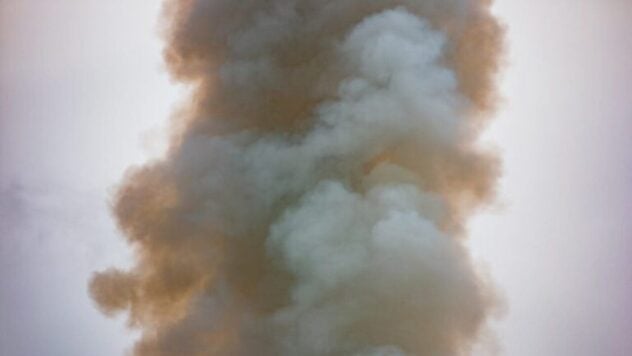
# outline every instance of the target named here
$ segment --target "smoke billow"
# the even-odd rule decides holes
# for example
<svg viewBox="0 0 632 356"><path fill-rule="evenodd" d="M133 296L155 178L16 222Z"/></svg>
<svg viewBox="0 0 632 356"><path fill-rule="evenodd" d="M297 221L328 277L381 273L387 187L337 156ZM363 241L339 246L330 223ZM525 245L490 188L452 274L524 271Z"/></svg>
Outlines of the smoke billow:
<svg viewBox="0 0 632 356"><path fill-rule="evenodd" d="M168 0L165 5L164 34L167 40L165 55L172 77L192 88L189 102L179 113L179 127L164 158L132 170L118 191L114 208L120 227L136 254L135 266L127 271L113 269L96 274L90 284L91 294L105 314L128 312L130 325L143 331L133 351L137 355L467 355L485 328L495 301L488 282L473 265L463 242L465 218L492 198L498 169L497 159L476 145L477 135L495 104L493 84L503 32L489 11L490 0Z"/></svg>

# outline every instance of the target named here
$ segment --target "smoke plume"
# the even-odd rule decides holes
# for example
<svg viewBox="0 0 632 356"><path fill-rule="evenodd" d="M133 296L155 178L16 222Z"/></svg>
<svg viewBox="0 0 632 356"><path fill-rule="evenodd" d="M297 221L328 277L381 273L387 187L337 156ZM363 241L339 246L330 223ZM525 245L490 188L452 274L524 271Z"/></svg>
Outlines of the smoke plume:
<svg viewBox="0 0 632 356"><path fill-rule="evenodd" d="M464 246L465 219L493 197L498 167L496 158L475 144L479 133L495 104L494 80L502 38L502 29L490 13L488 0L166 0L163 26L166 42L165 56L172 78L190 87L190 99L178 115L170 147L164 158L131 170L119 190L114 203L115 216L136 256L134 267L126 271L111 269L94 275L89 292L106 315L127 312L130 325L143 333L133 350L134 355L411 355L434 356L468 355L494 309L494 296L488 281L477 269Z"/></svg>

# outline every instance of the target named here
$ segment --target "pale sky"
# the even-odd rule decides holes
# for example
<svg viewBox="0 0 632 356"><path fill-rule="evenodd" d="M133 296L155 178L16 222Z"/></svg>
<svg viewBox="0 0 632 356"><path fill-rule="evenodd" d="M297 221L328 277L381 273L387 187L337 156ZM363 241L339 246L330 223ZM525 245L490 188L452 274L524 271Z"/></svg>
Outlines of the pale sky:
<svg viewBox="0 0 632 356"><path fill-rule="evenodd" d="M497 12L509 28L508 41L509 57L501 87L505 101L497 120L488 133L487 140L501 149L505 167L501 187L501 202L505 206L499 213L482 216L472 224L473 247L495 277L508 305L508 309L498 329L505 356L606 355L623 356L632 354L632 216L632 33L629 17L632 12L632 3L625 0L534 0L530 1L502 0L497 2Z"/></svg>
<svg viewBox="0 0 632 356"><path fill-rule="evenodd" d="M470 245L476 257L492 275L507 307L494 326L502 356L626 356L632 354L632 219L632 26L629 22L632 6L629 0L498 0L495 11L508 28L507 63L500 81L503 100L496 119L485 136L485 143L497 147L505 163L498 205L472 221ZM124 319L108 320L96 311L85 290L91 271L128 263L129 255L108 213L108 196L127 167L157 155L168 117L177 102L179 89L170 83L162 67L156 24L160 1L90 0L0 0L0 355L108 356L122 354L134 338L124 327Z"/></svg>

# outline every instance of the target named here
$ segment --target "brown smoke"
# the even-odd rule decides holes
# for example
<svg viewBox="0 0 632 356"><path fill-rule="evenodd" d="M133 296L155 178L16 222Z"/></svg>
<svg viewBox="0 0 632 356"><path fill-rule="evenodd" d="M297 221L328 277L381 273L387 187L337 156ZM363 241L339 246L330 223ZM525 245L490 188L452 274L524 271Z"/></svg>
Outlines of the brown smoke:
<svg viewBox="0 0 632 356"><path fill-rule="evenodd" d="M493 197L498 167L496 158L476 146L476 137L495 102L494 79L501 47L502 29L489 13L489 0L166 0L164 30L167 41L165 56L174 79L189 85L192 97L180 116L182 129L174 137L166 158L132 170L118 192L114 208L120 227L136 253L136 264L130 271L110 270L96 274L90 284L91 294L105 314L127 311L131 325L143 332L133 351L137 355L409 355L438 356L467 355L484 328L495 303L487 281L475 269L462 241L466 217Z"/></svg>

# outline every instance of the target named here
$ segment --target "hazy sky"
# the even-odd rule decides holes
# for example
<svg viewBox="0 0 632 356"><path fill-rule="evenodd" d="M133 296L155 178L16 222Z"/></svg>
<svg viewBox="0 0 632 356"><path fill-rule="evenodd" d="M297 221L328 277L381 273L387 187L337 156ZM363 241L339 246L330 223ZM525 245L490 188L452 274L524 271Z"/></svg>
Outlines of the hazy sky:
<svg viewBox="0 0 632 356"><path fill-rule="evenodd" d="M628 356L632 351L632 202L632 26L629 22L632 6L628 0L498 0L495 10L508 27L508 52L501 87L504 99L496 120L485 135L485 142L498 148L505 163L498 206L480 215L471 224L471 248L495 279L508 307L495 326L503 356ZM126 263L129 256L108 213L108 195L128 166L160 153L162 132L179 95L163 71L156 29L159 1L89 0L0 0L0 355L121 355L134 336L125 331L123 319L111 321L98 314L86 292L86 281L92 271Z"/></svg>

